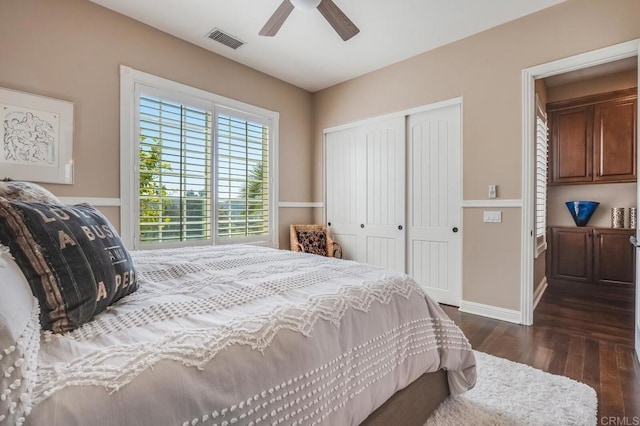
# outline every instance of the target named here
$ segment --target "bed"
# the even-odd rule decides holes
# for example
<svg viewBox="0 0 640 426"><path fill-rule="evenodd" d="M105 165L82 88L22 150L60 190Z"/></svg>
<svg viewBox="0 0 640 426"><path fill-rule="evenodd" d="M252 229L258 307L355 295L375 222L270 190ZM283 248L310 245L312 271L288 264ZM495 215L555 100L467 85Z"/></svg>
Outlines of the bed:
<svg viewBox="0 0 640 426"><path fill-rule="evenodd" d="M58 333L40 329L40 301L33 297L28 283L6 248L0 249L0 291L13 297L0 299L0 367L4 374L0 380L0 424L55 425L296 425L421 424L445 396L465 392L475 384L475 358L466 337L409 276L374 266L320 256L249 245L227 245L129 252L134 263L138 290L119 299L79 327Z"/></svg>

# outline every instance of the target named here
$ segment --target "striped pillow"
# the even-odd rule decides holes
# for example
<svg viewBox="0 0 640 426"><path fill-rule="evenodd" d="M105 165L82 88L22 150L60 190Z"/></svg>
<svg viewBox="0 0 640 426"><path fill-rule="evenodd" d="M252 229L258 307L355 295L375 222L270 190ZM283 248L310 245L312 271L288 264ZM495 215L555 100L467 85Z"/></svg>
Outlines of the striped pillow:
<svg viewBox="0 0 640 426"><path fill-rule="evenodd" d="M133 262L115 230L106 218L94 208L85 204L73 206L59 206L10 200L0 197L0 244L8 246L18 265L27 279L33 293L39 299L41 310L40 320L43 328L59 333L71 330L92 319L95 315L126 295L135 291L138 286Z"/></svg>

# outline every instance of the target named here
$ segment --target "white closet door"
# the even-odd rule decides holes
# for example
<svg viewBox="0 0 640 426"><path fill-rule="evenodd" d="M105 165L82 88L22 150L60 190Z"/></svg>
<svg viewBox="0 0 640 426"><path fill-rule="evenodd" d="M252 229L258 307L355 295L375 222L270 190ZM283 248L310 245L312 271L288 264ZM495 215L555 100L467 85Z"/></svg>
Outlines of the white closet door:
<svg viewBox="0 0 640 426"><path fill-rule="evenodd" d="M328 229L332 236L341 246L344 259L354 260L364 262L365 260L362 250L360 221L365 214L365 198L364 189L366 184L365 180L366 154L365 146L359 135L359 130L355 128L330 133L326 135L325 155L326 163L326 214Z"/></svg>
<svg viewBox="0 0 640 426"><path fill-rule="evenodd" d="M405 225L405 117L399 117L363 126L362 133L366 146L366 217L363 222L364 240L363 240L366 263L384 267L402 272L406 272L405 251Z"/></svg>
<svg viewBox="0 0 640 426"><path fill-rule="evenodd" d="M385 267L399 271L406 272L405 250L405 117L398 117L326 134L326 193L327 223L333 236L343 249L343 258Z"/></svg>
<svg viewBox="0 0 640 426"><path fill-rule="evenodd" d="M408 272L425 290L437 302L459 306L461 298L461 136L460 105L454 105L409 116L407 124L408 132L409 167L408 174L409 207L408 250Z"/></svg>

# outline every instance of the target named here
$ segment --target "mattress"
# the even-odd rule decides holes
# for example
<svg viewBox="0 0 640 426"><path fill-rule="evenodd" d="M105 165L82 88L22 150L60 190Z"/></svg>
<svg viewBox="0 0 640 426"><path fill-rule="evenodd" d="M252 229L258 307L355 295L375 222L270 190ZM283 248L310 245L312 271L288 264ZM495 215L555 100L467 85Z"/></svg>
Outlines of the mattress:
<svg viewBox="0 0 640 426"><path fill-rule="evenodd" d="M43 333L38 354L37 380L32 394L33 408L25 423L33 425L280 425L358 425L394 394L425 373L446 369L451 393L462 393L476 384L475 359L467 338L410 277L379 267L313 255L247 245L132 251L139 281L139 289L76 330L63 334Z"/></svg>

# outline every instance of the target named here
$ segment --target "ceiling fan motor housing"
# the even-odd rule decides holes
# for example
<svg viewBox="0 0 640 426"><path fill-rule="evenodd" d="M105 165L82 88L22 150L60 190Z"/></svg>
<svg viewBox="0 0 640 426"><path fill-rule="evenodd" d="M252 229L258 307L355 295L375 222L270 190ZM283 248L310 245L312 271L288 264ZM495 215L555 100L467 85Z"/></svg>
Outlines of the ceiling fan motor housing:
<svg viewBox="0 0 640 426"><path fill-rule="evenodd" d="M321 0L290 0L290 1L296 9L308 10L316 9L321 2Z"/></svg>

